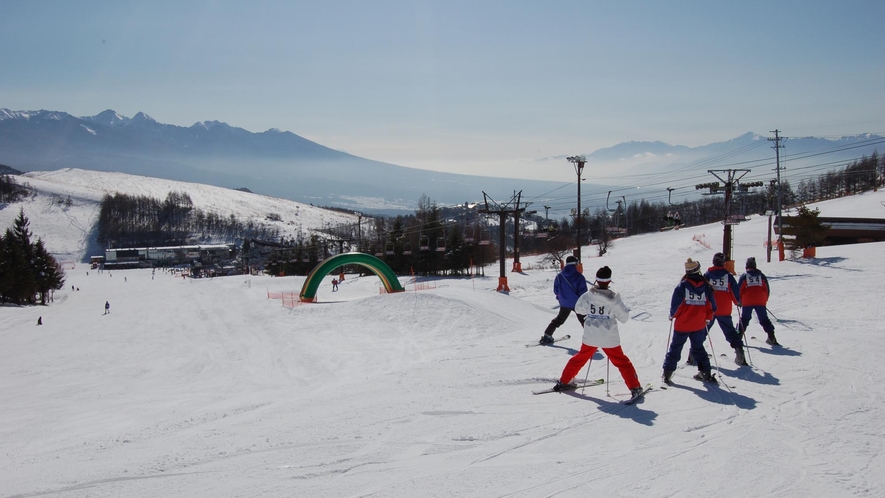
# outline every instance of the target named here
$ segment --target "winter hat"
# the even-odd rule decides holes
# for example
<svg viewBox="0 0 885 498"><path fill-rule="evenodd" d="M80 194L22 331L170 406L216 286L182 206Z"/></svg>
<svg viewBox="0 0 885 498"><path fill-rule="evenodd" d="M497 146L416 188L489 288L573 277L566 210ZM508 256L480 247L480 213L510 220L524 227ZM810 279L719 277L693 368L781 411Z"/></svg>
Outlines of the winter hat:
<svg viewBox="0 0 885 498"><path fill-rule="evenodd" d="M578 263L578 259L574 256L568 256L566 259L566 264L569 265L575 265Z"/></svg>
<svg viewBox="0 0 885 498"><path fill-rule="evenodd" d="M684 265L686 274L700 273L700 263L689 258L688 258Z"/></svg>
<svg viewBox="0 0 885 498"><path fill-rule="evenodd" d="M612 271L608 266L601 267L596 273L596 282L607 283L611 281Z"/></svg>
<svg viewBox="0 0 885 498"><path fill-rule="evenodd" d="M749 257L746 262L746 268L749 269L756 269L757 265L755 257Z"/></svg>
<svg viewBox="0 0 885 498"><path fill-rule="evenodd" d="M726 257L723 253L719 252L714 255L712 260L712 264L715 266L724 266L726 261Z"/></svg>

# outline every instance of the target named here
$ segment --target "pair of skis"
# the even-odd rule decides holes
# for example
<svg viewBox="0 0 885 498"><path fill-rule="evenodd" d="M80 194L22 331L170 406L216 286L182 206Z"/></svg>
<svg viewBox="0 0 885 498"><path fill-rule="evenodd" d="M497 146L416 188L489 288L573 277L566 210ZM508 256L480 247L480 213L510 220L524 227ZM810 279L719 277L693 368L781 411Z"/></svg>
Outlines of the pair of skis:
<svg viewBox="0 0 885 498"><path fill-rule="evenodd" d="M565 340L570 339L571 335L567 335L557 338L555 338L552 342L546 343L539 343L541 342L534 343L530 343L525 345L526 347L530 347L543 346L554 344L561 341Z"/></svg>
<svg viewBox="0 0 885 498"><path fill-rule="evenodd" d="M536 391L532 391L534 395L556 392L570 392L575 390L604 384L604 378L590 381L579 383L564 390L558 390L552 388ZM631 405L648 393L653 388L651 384L647 384L640 393L628 399L622 401L619 403L626 405Z"/></svg>

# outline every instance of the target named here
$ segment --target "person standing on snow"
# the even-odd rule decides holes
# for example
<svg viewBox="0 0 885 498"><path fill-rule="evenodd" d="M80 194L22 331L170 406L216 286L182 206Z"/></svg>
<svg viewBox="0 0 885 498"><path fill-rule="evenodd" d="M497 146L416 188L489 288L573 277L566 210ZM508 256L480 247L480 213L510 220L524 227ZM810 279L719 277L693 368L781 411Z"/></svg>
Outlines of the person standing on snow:
<svg viewBox="0 0 885 498"><path fill-rule="evenodd" d="M694 376L695 379L718 384L712 371L710 361L704 346L708 331L707 325L713 318L716 308L712 290L700 272L700 263L689 258L684 265L685 273L678 286L674 289L671 299L670 320L674 321L672 339L663 364L663 381L669 384L680 359L682 350L686 341L690 341L690 352L696 360L699 370L698 374Z"/></svg>
<svg viewBox="0 0 885 498"><path fill-rule="evenodd" d="M575 304L580 296L588 291L586 278L578 270L578 259L574 256L568 256L564 268L557 275L554 280L553 290L560 306L558 314L549 324L539 342L542 345L554 343L553 332L563 324L574 309ZM582 326L584 325L584 314L575 313Z"/></svg>
<svg viewBox="0 0 885 498"><path fill-rule="evenodd" d="M602 349L613 365L618 368L633 397L638 396L643 391L633 364L624 353L621 347L617 321L625 323L629 317L629 311L618 294L608 288L610 284L612 272L606 265L597 271L594 285L578 298L574 309L576 313L585 315L581 350L569 360L563 370L560 379L554 387L554 391L561 391L575 389L576 385L573 380L586 363L592 358L598 348Z"/></svg>
<svg viewBox="0 0 885 498"><path fill-rule="evenodd" d="M335 292L338 290L338 286L339 282L337 279L333 279L332 282L332 291Z"/></svg>
<svg viewBox="0 0 885 498"><path fill-rule="evenodd" d="M713 266L709 267L704 277L712 288L716 306L713 321L707 324L708 331L713 325L714 321L718 323L726 339L735 352L735 364L742 366L747 365L741 336L735 328L732 316L732 304L740 305L739 287L734 277L725 267L726 258L722 252L714 254L712 261Z"/></svg>
<svg viewBox="0 0 885 498"><path fill-rule="evenodd" d="M105 306L105 313L103 314L109 314L109 312L110 306L108 301L106 301Z"/></svg>
<svg viewBox="0 0 885 498"><path fill-rule="evenodd" d="M767 304L770 294L770 289L767 278L757 267L755 257L749 257L746 262L746 272L740 277L739 284L740 301L742 305L739 330L742 336L744 334L754 311L759 322L762 326L768 337L765 342L773 346L780 346L775 337L775 329L768 316L767 309Z"/></svg>

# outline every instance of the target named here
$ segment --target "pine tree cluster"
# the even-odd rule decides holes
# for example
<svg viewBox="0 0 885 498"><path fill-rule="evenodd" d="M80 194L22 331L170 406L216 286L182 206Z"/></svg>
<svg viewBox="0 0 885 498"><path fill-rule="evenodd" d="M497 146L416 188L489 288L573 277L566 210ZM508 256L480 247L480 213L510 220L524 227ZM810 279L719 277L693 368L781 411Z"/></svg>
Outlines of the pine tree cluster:
<svg viewBox="0 0 885 498"><path fill-rule="evenodd" d="M64 271L51 254L46 249L41 239L32 244L29 228L29 221L25 216L22 208L11 229L7 228L0 241L0 301L19 305L26 304L46 304L51 291L60 289L65 282Z"/></svg>

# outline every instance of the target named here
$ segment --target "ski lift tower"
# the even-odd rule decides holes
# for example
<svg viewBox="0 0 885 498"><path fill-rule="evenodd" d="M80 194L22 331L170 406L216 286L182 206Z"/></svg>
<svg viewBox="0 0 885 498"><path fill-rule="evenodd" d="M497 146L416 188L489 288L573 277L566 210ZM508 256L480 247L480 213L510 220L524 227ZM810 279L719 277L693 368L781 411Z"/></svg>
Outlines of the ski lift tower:
<svg viewBox="0 0 885 498"><path fill-rule="evenodd" d="M519 213L523 212L529 204L520 207L521 195L521 190L513 196L509 202L505 204L501 204L493 200L483 191L485 207L478 212L489 214L497 214L499 217L499 261L500 265L499 284L496 291L505 291L509 292L509 288L506 275L506 233L505 229L507 216L513 214L518 219ZM514 263L514 271L518 271L518 252L515 252L517 260ZM516 231L515 238L518 238L518 225Z"/></svg>
<svg viewBox="0 0 885 498"><path fill-rule="evenodd" d="M732 255L733 242L732 233L732 226L747 220L743 213L732 213L732 194L736 191L745 191L751 187L762 186L763 182L756 182L744 184L739 183L740 178L749 173L748 169L730 170L707 170L725 185L720 185L719 181L696 185L696 191L705 188L709 189L709 195L724 194L723 233L723 251L726 261L726 267L731 273L735 273Z"/></svg>

